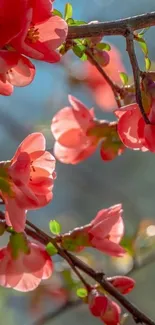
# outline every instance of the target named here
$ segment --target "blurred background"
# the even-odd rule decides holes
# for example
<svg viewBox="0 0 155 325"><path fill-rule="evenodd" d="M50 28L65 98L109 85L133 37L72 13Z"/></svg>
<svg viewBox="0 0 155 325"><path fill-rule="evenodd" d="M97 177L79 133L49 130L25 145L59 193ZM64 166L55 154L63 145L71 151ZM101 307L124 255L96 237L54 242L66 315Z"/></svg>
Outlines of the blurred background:
<svg viewBox="0 0 155 325"><path fill-rule="evenodd" d="M152 252L155 242L154 236L148 239L146 233L147 225L155 225L155 158L153 154L126 150L122 156L109 163L105 163L101 160L98 152L87 160L76 166L67 165L57 162L57 177L54 188L54 198L49 206L38 211L29 212L28 219L48 232L48 224L51 219L56 219L62 224L63 232L89 222L96 214L98 210L121 202L123 206L126 229L126 238L130 240L139 228L139 237L134 243L137 249L147 248L143 254ZM78 69L83 69L84 63L81 63L69 53L65 56L68 64L50 64L35 62L37 72L36 77L32 84L27 87L15 90L11 97L0 97L0 160L6 160L11 158L18 145L24 138L28 134L35 131L42 131L46 137L48 148L52 148L54 143L50 129L51 120L56 111L68 104L68 93L76 96L89 107L94 107L98 118L113 120L112 112L105 112L103 108L98 107L88 87L83 83L73 82L67 67L71 68L74 75ZM33 322L63 304L66 296L60 291L57 295L53 293L55 287L60 286L62 279L56 273L51 280L40 285L36 292L28 293L18 293L9 289L0 289L0 315L1 323L21 325L33 325ZM83 20L88 22L94 20L103 21L122 18L155 10L155 0L132 0L128 1L116 0L69 0L73 7L73 18ZM151 317L155 319L154 305L155 297L154 282L155 264L151 263L141 269L134 272L133 276L136 280L136 287L129 297L136 304ZM100 270L104 269L108 274L127 273L132 267L132 257L128 256L123 260L109 260L100 254L95 254L91 251L87 251L84 256L87 262ZM99 320L90 316L86 306L82 305L61 315L54 319L50 320L45 324L62 324L66 322L70 325L74 322L75 325L82 324L99 324ZM131 69L126 52L124 40L119 37L107 37L105 41L115 45L121 52L123 63L128 74L131 75ZM149 50L149 58L155 62L155 49L154 36L155 28L151 28L145 35ZM66 1L65 0L55 0L55 8L63 12ZM66 267L56 257L56 269L61 274ZM137 48L137 55L142 68L144 59L142 52ZM129 317L126 322L131 325L134 321ZM1 244L5 243L5 238L1 237Z"/></svg>

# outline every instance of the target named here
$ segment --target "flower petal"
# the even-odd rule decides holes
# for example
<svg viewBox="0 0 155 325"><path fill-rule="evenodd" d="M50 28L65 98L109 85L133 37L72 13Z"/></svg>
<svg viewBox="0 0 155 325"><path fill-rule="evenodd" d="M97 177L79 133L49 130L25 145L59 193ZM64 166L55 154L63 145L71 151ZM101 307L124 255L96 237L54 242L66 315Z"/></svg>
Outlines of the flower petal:
<svg viewBox="0 0 155 325"><path fill-rule="evenodd" d="M8 71L7 78L7 79L12 85L20 87L23 87L30 84L33 80L35 75L35 67L28 58L24 57L25 56L20 56L20 60L19 58L18 63L15 67Z"/></svg>
<svg viewBox="0 0 155 325"><path fill-rule="evenodd" d="M26 152L29 154L31 154L33 152L42 150L43 152L45 149L45 138L42 133L36 132L37 133L33 133L27 136L19 146L13 158L13 161L16 160L20 153L25 151Z"/></svg>

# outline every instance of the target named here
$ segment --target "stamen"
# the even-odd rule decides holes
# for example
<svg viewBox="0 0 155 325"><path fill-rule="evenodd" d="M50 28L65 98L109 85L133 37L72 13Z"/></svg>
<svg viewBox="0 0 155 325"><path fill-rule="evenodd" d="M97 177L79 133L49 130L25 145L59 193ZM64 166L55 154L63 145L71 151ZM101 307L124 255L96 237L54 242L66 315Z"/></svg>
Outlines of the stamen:
<svg viewBox="0 0 155 325"><path fill-rule="evenodd" d="M27 40L31 42L32 43L36 43L39 39L39 32L38 28L36 28L33 26L28 30L27 37L26 36Z"/></svg>

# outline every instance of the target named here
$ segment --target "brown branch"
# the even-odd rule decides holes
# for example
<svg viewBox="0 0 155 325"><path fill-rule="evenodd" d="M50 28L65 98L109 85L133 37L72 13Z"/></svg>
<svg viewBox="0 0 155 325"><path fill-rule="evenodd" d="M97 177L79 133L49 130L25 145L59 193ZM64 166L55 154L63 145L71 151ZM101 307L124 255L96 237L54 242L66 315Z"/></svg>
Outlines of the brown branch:
<svg viewBox="0 0 155 325"><path fill-rule="evenodd" d="M128 53L130 60L130 61L132 68L134 80L135 86L135 91L136 101L139 106L140 110L146 124L150 124L150 122L144 109L142 99L140 85L140 74L141 74L136 56L134 46L134 36L132 31L128 28L126 32L126 49Z"/></svg>
<svg viewBox="0 0 155 325"><path fill-rule="evenodd" d="M67 301L64 305L59 307L56 311L47 313L32 324L33 325L43 325L50 320L51 320L58 316L61 316L61 314L75 307L79 306L83 304L83 301L78 299L79 300L73 301ZM141 263L137 263L136 259L133 267L127 274L128 276L132 276L134 274L138 271L142 269L155 262L155 252L152 253L152 254L146 257L145 258Z"/></svg>
<svg viewBox="0 0 155 325"><path fill-rule="evenodd" d="M140 15L117 20L113 21L102 22L94 24L75 26L69 26L68 36L67 38L69 39L84 38L100 36L115 35L120 35L125 36L126 32L127 29L130 28L132 32L133 31L144 28L152 26L155 26L155 11L153 12L152 12Z"/></svg>
<svg viewBox="0 0 155 325"><path fill-rule="evenodd" d="M36 235L38 235L38 241L44 242L43 241L43 236L46 243L46 244L50 241L53 243L58 250L58 254L66 260L70 259L71 260L73 265L78 268L97 282L112 296L119 302L120 302L123 307L125 307L128 312L131 313L134 319L137 323L139 322L144 323L148 325L155 325L154 321L148 317L129 301L110 284L105 277L104 273L100 273L95 271L81 260L77 257L67 251L64 250L60 247L59 247L55 241L55 239L49 236L31 223L27 222L28 225L32 227L35 231L35 238L36 240ZM27 234L29 234L27 230L28 230L26 226L25 230ZM30 236L33 237L33 231Z"/></svg>

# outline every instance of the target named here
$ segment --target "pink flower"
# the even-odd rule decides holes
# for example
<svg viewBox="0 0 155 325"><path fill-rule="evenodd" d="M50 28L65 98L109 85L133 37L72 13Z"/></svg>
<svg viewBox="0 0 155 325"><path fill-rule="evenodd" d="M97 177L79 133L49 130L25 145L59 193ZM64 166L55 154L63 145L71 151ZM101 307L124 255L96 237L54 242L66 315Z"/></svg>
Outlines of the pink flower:
<svg viewBox="0 0 155 325"><path fill-rule="evenodd" d="M124 146L120 140L117 133L117 124L112 122L108 122L103 120L101 121L95 119L94 113L93 109L89 110L85 105L76 98L70 95L69 100L72 107L66 107L60 110L54 117L51 124L51 130L53 134L56 141L54 145L54 153L57 159L64 163L70 164L75 164L79 163L90 156L94 153L100 141L101 141L100 154L102 159L106 161L113 159L124 151Z"/></svg>
<svg viewBox="0 0 155 325"><path fill-rule="evenodd" d="M5 95L11 95L13 91L13 86L22 87L27 85L31 83L35 75L35 68L34 66L26 57L22 56L16 52L12 51L2 50L0 50L0 94Z"/></svg>
<svg viewBox="0 0 155 325"><path fill-rule="evenodd" d="M75 164L85 159L91 155L96 149L97 144L96 140L94 136L88 136L87 132L96 125L94 118L94 114L93 110L88 110L83 103L74 97L70 95L69 100L72 107L66 107L60 110L53 118L51 126L51 130L56 140L54 147L54 153L57 159L64 163L68 163Z"/></svg>
<svg viewBox="0 0 155 325"><path fill-rule="evenodd" d="M13 227L16 232L22 232L25 226L26 210L40 208L46 205L51 201L53 196L52 191L54 180L56 176L55 171L55 160L53 156L47 151L45 151L45 139L42 133L32 133L24 139L18 148L8 167L8 173L10 177L10 181L12 189L13 195L10 197L9 195L2 193L5 202L6 212L6 221L8 225Z"/></svg>
<svg viewBox="0 0 155 325"><path fill-rule="evenodd" d="M88 227L89 243L90 241L91 247L92 246L105 253L112 256L122 256L125 252L124 248L119 245L124 233L124 225L122 217L122 206L121 204L117 204L107 209L100 210L92 221Z"/></svg>
<svg viewBox="0 0 155 325"><path fill-rule="evenodd" d="M155 140L154 142L155 136L155 128L154 124L150 124L146 124L142 116L138 105L136 104L132 104L125 106L115 111L117 117L119 117L118 126L118 133L121 140L124 144L127 147L131 149L138 150L146 151L149 150L153 152L155 152ZM155 101L153 101L152 104L150 113L148 116L150 120L151 123L153 123L153 121L151 117L152 111L154 111L155 107Z"/></svg>
<svg viewBox="0 0 155 325"><path fill-rule="evenodd" d="M86 247L92 247L97 249L111 256L122 256L125 252L124 248L119 245L124 233L124 225L122 217L122 207L120 203L111 207L107 209L100 210L97 214L95 218L88 224L80 228L76 228L68 233L63 235L62 238L61 244L63 248L77 252L82 250Z"/></svg>
<svg viewBox="0 0 155 325"><path fill-rule="evenodd" d="M118 123L118 133L121 140L125 146L132 149L145 151L150 150L151 152L155 152L155 82L150 78L154 77L154 72L153 75L146 75L143 79L141 83L141 91L143 107L144 111L150 122L150 124L146 124L144 118L143 118L139 107L136 103L125 106L119 109L115 110L115 115L119 118Z"/></svg>
<svg viewBox="0 0 155 325"><path fill-rule="evenodd" d="M52 2L48 0L40 0L38 1L34 0L30 2L29 15L26 16L26 11L25 14L26 17L22 32L19 34L11 41L11 45L20 53L32 58L39 60L41 60L52 63L60 60L60 55L55 51L65 40L67 36L68 29L68 25L61 17L55 16L51 14L52 6Z"/></svg>
<svg viewBox="0 0 155 325"><path fill-rule="evenodd" d="M86 61L85 64L85 71L86 76L85 80L96 102L99 107L104 109L105 110L112 110L117 107L113 92L108 84L97 70L95 66L90 63L92 62ZM111 50L109 51L107 57L109 54L110 60L110 61L105 67L105 63L106 61L106 64L108 59L103 60L102 67L103 65L104 70L107 74L113 81L114 82L118 84L121 84L120 75L119 77L119 72L125 71L125 69L123 65L119 51L113 46L111 46Z"/></svg>
<svg viewBox="0 0 155 325"><path fill-rule="evenodd" d="M30 0L1 0L0 3L0 14L1 12L0 19L1 32L0 39L0 48L2 48L7 44L11 42L16 37L20 34L27 23L30 20L32 9L30 6Z"/></svg>
<svg viewBox="0 0 155 325"><path fill-rule="evenodd" d="M38 286L43 279L48 279L51 275L53 271L53 265L52 261L50 257L42 246L28 241L29 252L27 253L20 251L16 259L13 255L10 245L1 249L0 250L0 285L8 288L12 288L16 290L24 292L34 290Z"/></svg>

